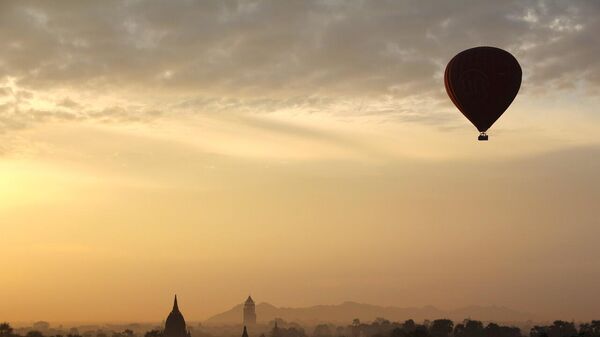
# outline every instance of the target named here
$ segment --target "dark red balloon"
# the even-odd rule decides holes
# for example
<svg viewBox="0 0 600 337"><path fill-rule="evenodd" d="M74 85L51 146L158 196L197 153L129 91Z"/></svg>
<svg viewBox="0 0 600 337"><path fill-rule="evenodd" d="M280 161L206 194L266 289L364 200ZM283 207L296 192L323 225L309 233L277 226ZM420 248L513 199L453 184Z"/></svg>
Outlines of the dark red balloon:
<svg viewBox="0 0 600 337"><path fill-rule="evenodd" d="M518 92L521 84L522 72L520 65L513 55L506 51L498 48L485 46L465 50L453 57L446 67L444 79L446 90L452 101L468 120L475 125L480 132L479 140L487 140L486 132L511 104Z"/></svg>

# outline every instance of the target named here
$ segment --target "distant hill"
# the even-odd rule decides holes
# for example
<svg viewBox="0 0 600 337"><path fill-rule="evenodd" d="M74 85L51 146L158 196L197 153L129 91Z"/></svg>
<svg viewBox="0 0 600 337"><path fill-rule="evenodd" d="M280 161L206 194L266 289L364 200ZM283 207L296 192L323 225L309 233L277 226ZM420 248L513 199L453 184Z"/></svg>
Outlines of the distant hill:
<svg viewBox="0 0 600 337"><path fill-rule="evenodd" d="M295 308L276 307L268 303L261 303L256 306L257 318L258 322L267 322L277 318L300 323L311 323L326 322L350 324L354 318L358 318L362 321L371 321L378 317L382 317L392 321L403 321L411 318L418 322L428 319L448 318L458 322L466 318L476 319L483 321L508 322L523 322L536 319L533 315L503 307L493 306L470 306L454 310L446 311L431 306L402 308L398 307L388 307L352 302L345 302L338 305L318 305L309 307ZM204 323L209 325L240 324L242 319L243 306L240 304L225 312L216 315L208 319Z"/></svg>

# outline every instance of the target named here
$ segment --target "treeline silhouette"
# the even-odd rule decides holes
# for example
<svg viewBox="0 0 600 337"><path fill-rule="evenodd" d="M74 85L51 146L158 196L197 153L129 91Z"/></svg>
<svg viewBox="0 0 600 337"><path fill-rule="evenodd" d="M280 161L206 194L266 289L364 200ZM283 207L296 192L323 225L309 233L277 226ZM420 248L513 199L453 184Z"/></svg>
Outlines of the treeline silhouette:
<svg viewBox="0 0 600 337"><path fill-rule="evenodd" d="M383 319L377 319L369 324L361 324L357 319L352 323L353 333L352 337L360 337L364 336L373 337L516 337L527 336L518 327L501 325L492 322L485 325L480 321L467 319L460 323L456 324L452 321L448 319L439 319L432 321L426 321L421 324L417 324L412 320L408 320L403 323L393 323ZM556 320L552 325L544 326L534 326L529 332L529 337L600 337L600 321L595 320L589 323L581 323L577 329L575 323Z"/></svg>
<svg viewBox="0 0 600 337"><path fill-rule="evenodd" d="M524 334L519 327L501 325L493 322L485 324L480 321L467 319L460 323L456 324L451 320L447 319L427 320L419 324L410 319L402 323L398 322L392 322L383 318L378 318L369 323L361 323L359 319L354 319L351 325L345 326L337 326L329 324L319 324L313 329L312 337L521 337L529 335L529 337L600 337L600 320L595 320L589 323L582 323L577 326L572 322L567 322L558 320L547 326L534 326L529 332ZM297 327L283 328L281 322L278 326L273 328L268 336L261 335L261 337L307 337L303 329Z"/></svg>
<svg viewBox="0 0 600 337"><path fill-rule="evenodd" d="M250 337L385 337L522 337L526 336L533 337L600 337L600 320L577 324L570 322L558 320L549 325L537 325L524 334L518 327L500 325L496 323L489 323L485 324L480 321L467 319L457 324L448 319L440 319L418 323L411 319L401 322L392 322L383 318L378 318L368 323L363 323L358 319L354 319L350 325L340 326L329 324L319 324L315 326L311 333L307 334L305 330L300 324L286 322L278 318L267 325L267 330L262 333ZM0 323L0 337L85 337L75 333L45 335L41 331L31 330L23 335L16 333L9 323ZM94 337L164 337L162 331L158 329L149 330L143 334L137 334L129 328L119 332L103 333L97 333ZM192 337L211 337L211 335L201 331L192 332Z"/></svg>
<svg viewBox="0 0 600 337"><path fill-rule="evenodd" d="M28 331L24 336L14 332L14 330L9 323L5 322L0 324L0 337L85 337L77 333L55 334L49 335L45 335L40 331L36 330L32 330ZM120 332L112 332L110 335L102 332L96 334L95 337L138 337L131 329L126 329ZM147 337L162 337L162 332L155 330L160 333L160 336L153 336L151 335ZM147 335L154 331L149 331L146 335Z"/></svg>

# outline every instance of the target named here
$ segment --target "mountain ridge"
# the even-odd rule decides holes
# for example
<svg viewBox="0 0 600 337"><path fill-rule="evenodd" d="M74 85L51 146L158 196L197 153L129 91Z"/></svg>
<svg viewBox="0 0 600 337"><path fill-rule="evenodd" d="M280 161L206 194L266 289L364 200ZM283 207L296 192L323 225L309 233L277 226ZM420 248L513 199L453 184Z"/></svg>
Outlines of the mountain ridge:
<svg viewBox="0 0 600 337"><path fill-rule="evenodd" d="M266 323L276 318L301 323L317 323L326 322L350 324L354 318L358 318L362 321L372 321L379 316L392 321L401 321L412 319L418 322L428 319L448 318L454 321L461 321L467 318L484 321L507 322L518 322L535 321L536 317L532 314L511 309L506 307L493 305L488 306L472 305L450 310L443 310L431 305L420 307L409 307L383 306L351 301L346 301L339 304L322 304L305 307L278 307L266 302L262 302L256 305L257 321L261 323ZM213 325L241 324L242 318L243 304L238 304L229 310L215 315L205 320L204 324Z"/></svg>

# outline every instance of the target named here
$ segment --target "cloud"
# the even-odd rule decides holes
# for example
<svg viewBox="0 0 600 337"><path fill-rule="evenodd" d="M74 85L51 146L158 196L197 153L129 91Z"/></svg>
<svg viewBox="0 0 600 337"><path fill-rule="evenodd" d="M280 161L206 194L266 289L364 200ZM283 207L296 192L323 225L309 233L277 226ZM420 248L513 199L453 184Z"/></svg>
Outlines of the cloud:
<svg viewBox="0 0 600 337"><path fill-rule="evenodd" d="M269 111L303 106L307 112L333 105L339 106L351 99L362 102L362 111L385 98L395 100L393 114L400 114L406 109L415 112L398 119L443 124L447 119L438 117L450 107L441 84L445 63L460 50L477 45L495 45L512 51L522 62L525 78L524 89L548 94L557 88L569 89L584 84L591 93L600 87L599 45L596 34L599 29L600 5L589 1L456 1L450 2L388 1L247 1L197 2L183 1L133 1L106 3L67 1L52 4L42 1L4 1L0 13L0 41L4 42L0 56L0 75L13 79L21 89L36 92L69 90L101 97L119 97L152 113L162 109L146 101L150 96L169 106L198 103L197 109L230 100L243 109ZM127 115L120 120L143 119L138 112L131 113L122 107L117 109L106 107L97 116ZM76 109L74 97L55 102L60 108ZM427 103L422 112L410 105L410 98Z"/></svg>
<svg viewBox="0 0 600 337"><path fill-rule="evenodd" d="M12 95L12 91L10 87L0 87L0 97L7 96L8 96Z"/></svg>
<svg viewBox="0 0 600 337"><path fill-rule="evenodd" d="M151 106L121 102L121 105L85 105L77 102L67 97L63 98L59 96L45 95L40 92L31 92L20 88L14 87L3 90L10 96L0 97L0 134L16 130L26 129L38 123L51 122L80 121L93 121L106 124L117 123L147 122L158 118L162 115L162 111Z"/></svg>

